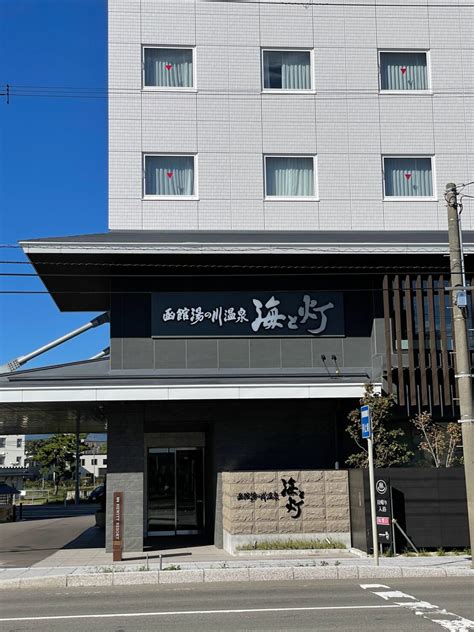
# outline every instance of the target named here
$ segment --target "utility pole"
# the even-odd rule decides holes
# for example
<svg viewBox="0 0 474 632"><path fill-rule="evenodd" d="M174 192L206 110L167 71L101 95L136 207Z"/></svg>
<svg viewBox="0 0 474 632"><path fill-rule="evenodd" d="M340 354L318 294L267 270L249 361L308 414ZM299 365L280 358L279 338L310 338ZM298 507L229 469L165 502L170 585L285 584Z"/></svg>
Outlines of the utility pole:
<svg viewBox="0 0 474 632"><path fill-rule="evenodd" d="M77 413L76 421L75 446L75 503L77 506L80 502L80 413Z"/></svg>
<svg viewBox="0 0 474 632"><path fill-rule="evenodd" d="M471 554L474 548L474 427L472 393L472 380L467 321L467 294L464 270L464 261L458 208L457 189L455 183L447 183L445 195L448 212L448 227L453 325L456 375L458 388L460 411L460 422L462 426L462 435L467 502Z"/></svg>

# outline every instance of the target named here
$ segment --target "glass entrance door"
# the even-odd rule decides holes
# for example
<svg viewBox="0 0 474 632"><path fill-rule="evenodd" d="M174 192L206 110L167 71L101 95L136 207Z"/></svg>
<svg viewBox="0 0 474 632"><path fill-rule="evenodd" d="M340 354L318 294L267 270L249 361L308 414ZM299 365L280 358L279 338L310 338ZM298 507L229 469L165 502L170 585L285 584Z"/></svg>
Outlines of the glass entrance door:
<svg viewBox="0 0 474 632"><path fill-rule="evenodd" d="M148 535L180 535L201 533L204 526L203 461L203 448L151 448L148 455Z"/></svg>

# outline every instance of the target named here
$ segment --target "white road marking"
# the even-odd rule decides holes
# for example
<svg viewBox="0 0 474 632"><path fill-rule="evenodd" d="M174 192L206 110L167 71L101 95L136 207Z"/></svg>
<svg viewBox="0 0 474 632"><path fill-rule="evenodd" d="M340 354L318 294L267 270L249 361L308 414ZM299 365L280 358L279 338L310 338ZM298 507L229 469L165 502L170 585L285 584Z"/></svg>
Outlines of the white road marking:
<svg viewBox="0 0 474 632"><path fill-rule="evenodd" d="M411 599L415 600L415 597L408 595L407 594L400 591L394 590L396 591L392 591L388 590L390 591L377 592L379 591L373 593L381 597L385 600L387 600L391 598L404 598Z"/></svg>
<svg viewBox="0 0 474 632"><path fill-rule="evenodd" d="M361 588L365 589L378 588L382 588L389 589L389 587L385 585L377 584L360 584Z"/></svg>
<svg viewBox="0 0 474 632"><path fill-rule="evenodd" d="M386 605L372 605L338 606L302 607L275 608L261 608L213 610L177 611L144 612L134 613L115 613L93 614L67 615L38 616L30 617L18 617L0 618L0 622L55 620L64 620L85 619L146 617L157 616L164 616L222 614L230 614L271 612L320 611L342 610L387 609L400 608L400 606L395 604L388 604Z"/></svg>
<svg viewBox="0 0 474 632"><path fill-rule="evenodd" d="M408 601L396 602L397 606L404 608L425 619L439 625L450 632L468 632L474 629L474 621L470 620L448 611L426 601L420 601L415 597L399 591L389 589L388 591L382 591L372 590L373 594L377 595L386 600L403 598ZM380 588L380 585L375 585L361 584L361 588L366 589ZM448 618L438 619L432 617L440 614ZM390 588L385 585L384 588Z"/></svg>

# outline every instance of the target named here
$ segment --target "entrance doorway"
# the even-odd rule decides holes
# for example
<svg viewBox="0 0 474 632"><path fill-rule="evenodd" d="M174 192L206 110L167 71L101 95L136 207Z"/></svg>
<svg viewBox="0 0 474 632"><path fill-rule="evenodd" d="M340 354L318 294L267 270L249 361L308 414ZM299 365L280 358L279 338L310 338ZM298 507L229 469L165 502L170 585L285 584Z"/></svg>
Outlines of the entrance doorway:
<svg viewBox="0 0 474 632"><path fill-rule="evenodd" d="M204 460L202 447L180 447L178 448L149 448L148 453L148 517L147 532L148 536L160 536L202 534L204 527Z"/></svg>

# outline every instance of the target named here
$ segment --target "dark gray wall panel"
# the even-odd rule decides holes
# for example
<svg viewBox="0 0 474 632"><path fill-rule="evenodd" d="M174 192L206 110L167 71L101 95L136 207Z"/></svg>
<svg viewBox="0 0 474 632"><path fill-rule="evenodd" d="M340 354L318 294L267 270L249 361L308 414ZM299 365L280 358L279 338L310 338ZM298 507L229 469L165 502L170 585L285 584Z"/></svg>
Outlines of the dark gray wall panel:
<svg viewBox="0 0 474 632"><path fill-rule="evenodd" d="M312 367L312 362L311 339L281 339L281 363L282 367L293 368L297 368Z"/></svg>
<svg viewBox="0 0 474 632"><path fill-rule="evenodd" d="M348 340L345 338L321 338L317 339L311 340L312 347L313 367L321 367L325 366L321 358L322 354L326 356L325 364L331 371L334 367L334 363L331 359L331 355L336 355L339 367L343 367L343 345ZM370 345L370 341L365 338L366 344Z"/></svg>
<svg viewBox="0 0 474 632"><path fill-rule="evenodd" d="M371 348L370 340L363 338L347 338L344 342L344 360L343 364L346 366L371 366L372 363ZM340 364L342 364L342 358L338 359Z"/></svg>
<svg viewBox="0 0 474 632"><path fill-rule="evenodd" d="M154 341L155 369L179 369L186 368L186 340L174 340L160 339Z"/></svg>
<svg viewBox="0 0 474 632"><path fill-rule="evenodd" d="M218 368L217 347L217 340L213 339L187 339L187 368Z"/></svg>
<svg viewBox="0 0 474 632"><path fill-rule="evenodd" d="M281 354L280 339L250 339L250 368L277 368L281 367Z"/></svg>
<svg viewBox="0 0 474 632"><path fill-rule="evenodd" d="M250 358L249 339L240 338L238 339L219 339L218 344L218 358L219 368L225 369L234 368L249 368L250 364Z"/></svg>
<svg viewBox="0 0 474 632"><path fill-rule="evenodd" d="M150 369L154 368L154 349L153 340L150 338L135 338L123 338L123 358L122 365L124 369Z"/></svg>

